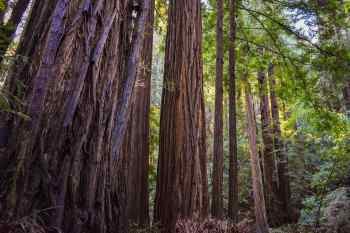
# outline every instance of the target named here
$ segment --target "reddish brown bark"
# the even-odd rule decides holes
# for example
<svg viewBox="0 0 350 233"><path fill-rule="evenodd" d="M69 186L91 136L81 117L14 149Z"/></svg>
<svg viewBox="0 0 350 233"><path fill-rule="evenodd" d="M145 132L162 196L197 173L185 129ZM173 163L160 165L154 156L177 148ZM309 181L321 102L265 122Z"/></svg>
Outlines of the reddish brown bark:
<svg viewBox="0 0 350 233"><path fill-rule="evenodd" d="M238 170L237 147L237 134L236 99L236 76L235 72L236 54L235 50L236 46L236 0L230 0L229 4L230 16L230 32L229 41L230 39L229 48L229 112L229 196L228 211L228 215L231 220L235 222L238 220Z"/></svg>
<svg viewBox="0 0 350 233"><path fill-rule="evenodd" d="M276 90L276 82L274 74L274 65L270 63L269 68L269 82L270 92L271 110L273 122L274 149L276 154L277 164L278 187L278 191L277 195L281 205L281 209L286 211L280 212L281 216L282 222L288 222L290 218L289 215L291 213L290 204L290 190L288 170L288 160L286 152L283 144L280 125L279 110L279 106L275 90Z"/></svg>
<svg viewBox="0 0 350 233"><path fill-rule="evenodd" d="M214 135L213 162L212 193L212 208L211 213L213 217L219 218L223 218L223 172L224 168L223 147L223 69L224 59L223 61L224 51L223 27L224 13L224 5L223 0L217 0L217 9L216 42L216 70L215 93L215 114Z"/></svg>
<svg viewBox="0 0 350 233"><path fill-rule="evenodd" d="M275 163L273 151L274 151L273 136L271 120L270 114L270 106L268 92L268 83L264 71L260 70L258 74L260 101L261 123L262 130L263 148L263 164L265 191L265 196L266 206L268 217L269 223L276 226L278 219L278 215L275 211L279 210L275 205L277 200L275 192L276 190L276 184L274 178L274 171Z"/></svg>
<svg viewBox="0 0 350 233"><path fill-rule="evenodd" d="M202 188L203 197L202 212L201 214L203 218L207 217L209 214L209 201L210 203L209 196L208 181L207 166L208 162L207 151L206 130L207 128L205 106L204 95L202 95L201 106L202 111L200 111L200 118L202 119L200 122L200 126L201 132L199 144L200 144L200 157L202 181L202 185L203 189ZM204 93L203 90L202 88L202 93Z"/></svg>
<svg viewBox="0 0 350 233"><path fill-rule="evenodd" d="M129 88L123 80L133 80L135 71L126 68L138 69L139 63L135 57L141 57L139 41L143 41L146 13L150 6L148 0L144 1L140 11L133 20L131 2L115 0L111 1L99 0L93 2L89 0L71 1L66 0L36 1L28 24L29 28L39 29L37 37L33 37L26 33L19 47L32 58L29 63L22 71L27 70L24 80L29 85L22 98L28 105L27 113L30 117L29 122L17 118L12 123L14 143L10 145L5 156L1 156L1 163L9 171L5 176L1 176L1 218L20 218L24 216L37 216L41 219L40 223L51 229L60 229L64 232L104 232L127 232L125 169L124 162L127 158L115 154L115 141L111 134L117 129L116 119L123 109L117 109L119 97L126 91L133 93L133 88ZM129 104L121 105L128 108Z"/></svg>
<svg viewBox="0 0 350 233"><path fill-rule="evenodd" d="M5 89L21 101L10 101L11 109L16 112L24 112L25 110L21 102L24 102L25 95L29 94L26 89L30 86L30 82L39 65L39 61L36 54L40 53L44 44L39 41L43 41L46 36L47 30L47 19L52 15L56 1L35 1L28 19L27 25L23 33L22 38L18 46L17 53L18 58L15 63L11 68L10 73L7 78L5 84ZM8 139L12 136L17 134L13 132L17 127L14 125L18 125L21 118L15 117L15 115L1 112L0 116L2 120L1 124L2 126L1 131L7 132L4 136L4 142L1 146L7 146L7 142L12 142L17 140L16 138ZM25 62L25 60L31 61L33 62ZM35 34L31 33L35 30Z"/></svg>
<svg viewBox="0 0 350 233"><path fill-rule="evenodd" d="M144 227L149 224L149 206L148 183L149 153L149 123L151 84L152 55L153 41L154 2L154 0L152 0L150 6L146 25L146 29L142 52L141 67L138 72L137 82L135 88L135 92L133 100L133 104L129 121L128 135L125 142L126 146L124 153L128 156L127 163L127 210L129 223L135 226Z"/></svg>
<svg viewBox="0 0 350 233"><path fill-rule="evenodd" d="M161 112L160 133L160 147L155 205L155 222L160 222L166 233L175 231L175 222L180 218L197 218L205 214L205 180L206 176L205 171L205 140L204 135L205 125L204 118L203 83L201 49L202 38L201 15L201 4L199 0L169 1L168 26L166 45L164 83Z"/></svg>
<svg viewBox="0 0 350 233"><path fill-rule="evenodd" d="M246 77L244 80L245 97L246 99L247 123L247 129L249 145L251 161L252 178L253 186L253 193L255 210L256 224L257 229L256 230L257 233L268 233L269 231L266 214L264 195L263 187L261 170L258 153L257 146L257 138L256 140L257 135L256 128L255 113L253 103L253 99L251 93L250 85Z"/></svg>
<svg viewBox="0 0 350 233"><path fill-rule="evenodd" d="M118 159L121 155L123 147L123 143L126 136L127 127L129 118L131 114L131 109L133 96L137 79L138 70L140 62L142 61L141 56L144 42L144 38L147 25L147 21L149 9L151 5L151 0L145 0L143 3L145 9L142 10L146 11L139 17L139 21L135 28L133 32L132 38L131 49L126 63L125 78L123 81L122 89L118 95L116 108L117 112L114 117L114 123L115 125L112 134L113 145L112 148L112 154L114 159ZM136 2L130 0L129 3L133 6L129 9L140 9L138 4L142 3L136 3L137 5L132 5ZM129 17L134 17L131 13Z"/></svg>

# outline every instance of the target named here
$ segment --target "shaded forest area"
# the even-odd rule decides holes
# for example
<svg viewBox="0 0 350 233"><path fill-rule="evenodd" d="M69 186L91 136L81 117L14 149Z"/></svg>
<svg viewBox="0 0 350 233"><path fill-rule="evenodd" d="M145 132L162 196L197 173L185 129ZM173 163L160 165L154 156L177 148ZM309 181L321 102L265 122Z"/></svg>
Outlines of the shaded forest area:
<svg viewBox="0 0 350 233"><path fill-rule="evenodd" d="M0 0L0 233L242 233L350 233L350 0L58 0Z"/></svg>

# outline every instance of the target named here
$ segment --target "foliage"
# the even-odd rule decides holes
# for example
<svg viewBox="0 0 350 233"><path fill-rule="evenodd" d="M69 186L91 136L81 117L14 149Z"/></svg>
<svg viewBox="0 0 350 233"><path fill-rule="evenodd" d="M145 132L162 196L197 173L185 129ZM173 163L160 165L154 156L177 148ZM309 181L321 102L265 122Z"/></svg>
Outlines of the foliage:
<svg viewBox="0 0 350 233"><path fill-rule="evenodd" d="M150 203L154 203L153 202L155 195L155 191L157 176L157 163L158 157L159 133L160 121L159 123L160 115L160 108L156 106L152 105L151 107L150 116L150 149L149 170L149 187L150 199Z"/></svg>
<svg viewBox="0 0 350 233"><path fill-rule="evenodd" d="M281 116L282 122L283 140L287 146L292 184L293 203L300 207L304 206L303 218L311 218L312 213L308 211L317 207L327 193L343 184L350 161L349 145L350 127L349 120L345 115L342 89L350 71L349 59L350 49L350 41L345 36L349 27L349 2L342 5L337 1L328 1L321 8L316 1L251 1L238 1L237 19L236 60L237 76L239 80L237 87L238 97L238 102L241 102L240 88L241 84L240 77L248 71L250 81L253 85L253 93L257 96L257 86L256 75L260 68L267 71L267 67L270 62L275 63L276 71L277 87L276 91L282 108ZM210 0L204 5L203 18L204 28L203 50L206 106L207 110L207 122L209 129L208 145L213 144L211 130L213 126L215 65L215 44L216 0ZM240 199L241 207L252 204L250 198L251 187L249 162L248 158L247 142L245 138L245 113L240 105L238 111L238 134L240 181ZM227 81L228 61L227 57L228 39L228 9L226 5L225 16L225 76ZM227 155L228 149L228 135L225 129L224 138L225 165L228 161ZM224 107L225 122L227 122L227 108ZM228 176L228 168L225 166L225 181ZM210 145L207 152L211 155L212 149ZM258 116L257 123L260 128L260 120ZM224 185L225 193L227 193L227 185Z"/></svg>
<svg viewBox="0 0 350 233"><path fill-rule="evenodd" d="M315 196L305 199L304 203L305 207L302 211L301 217L299 221L301 225L309 225L313 226L319 221L321 226L330 228L336 225L340 222L348 224L348 219L350 218L349 205L350 207L349 188L339 188L329 193L321 200Z"/></svg>
<svg viewBox="0 0 350 233"><path fill-rule="evenodd" d="M239 165L239 197L241 209L245 211L252 207L250 165L246 132L246 123L241 92L242 86L241 77L247 72L253 90L258 129L260 131L261 123L258 98L257 71L264 70L266 74L270 62L276 66L275 75L277 82L276 91L281 108L282 138L288 153L292 192L292 201L295 206L302 208L300 220L301 225L315 225L329 202L328 196L340 187L346 185L344 179L349 172L350 156L350 121L345 113L343 89L345 84L349 80L350 66L350 41L349 37L350 19L350 2L333 0L327 1L310 1L238 0L237 6L236 66L237 86L238 151ZM149 173L150 203L153 203L157 177L157 168L159 137L161 96L163 87L163 77L165 44L167 25L167 0L156 0L155 28L152 75L152 104L150 114L150 160ZM214 118L216 39L216 0L207 0L203 5L203 66L207 132L207 149L209 158L208 173L210 179L212 168L212 151ZM28 118L22 111L24 107L17 96L22 96L24 87L21 83L17 83L18 93L14 96L7 93L3 87L0 91L0 110ZM228 126L228 33L229 29L228 20L229 15L227 1L225 1L224 50L224 70L225 86L224 123ZM11 24L0 25L0 52L4 57L12 34L15 29ZM225 207L227 206L228 180L228 150L229 146L228 127L224 129L224 152L225 160L224 179ZM193 225L197 228L213 225L221 225L225 223L210 220L201 224L182 221L177 226ZM2 76L6 76L9 67L18 61L25 62L25 58L15 57L14 61L5 61L2 65ZM136 230L134 232L157 232L156 227L150 229ZM284 232L292 232L300 227L290 225ZM0 0L0 11L5 10L4 0ZM259 149L263 148L261 138L258 138Z"/></svg>
<svg viewBox="0 0 350 233"><path fill-rule="evenodd" d="M0 11L4 11L6 7L6 5L4 1L5 0L0 0Z"/></svg>
<svg viewBox="0 0 350 233"><path fill-rule="evenodd" d="M12 35L14 30L15 30L14 26L10 24L5 24L7 25L0 25L0 52L3 57L7 49L8 49L8 45L12 42Z"/></svg>
<svg viewBox="0 0 350 233"><path fill-rule="evenodd" d="M303 202L304 207L301 212L301 215L299 220L300 224L305 225L314 225L316 221L317 217L317 212L320 207L321 203L320 202L315 196L311 196L311 197L306 198Z"/></svg>

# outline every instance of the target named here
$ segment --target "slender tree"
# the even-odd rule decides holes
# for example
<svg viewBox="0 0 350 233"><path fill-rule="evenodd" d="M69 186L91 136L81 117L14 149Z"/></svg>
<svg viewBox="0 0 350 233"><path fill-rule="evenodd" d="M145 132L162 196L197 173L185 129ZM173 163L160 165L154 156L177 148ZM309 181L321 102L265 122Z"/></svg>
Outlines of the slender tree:
<svg viewBox="0 0 350 233"><path fill-rule="evenodd" d="M27 65L19 71L27 75L21 79L28 87L21 97L28 107L24 111L30 118L26 120L17 118L10 121L11 135L15 140L10 140L6 155L1 157L0 163L8 172L1 176L1 205L0 218L16 219L25 216L38 216L37 221L52 230L57 229L63 232L127 232L125 169L125 157L118 156L114 139L119 125L117 120L124 111L119 106L129 108L129 104L119 105L126 91L132 94L134 84L127 86L138 70L145 31L145 25L150 6L150 0L145 0L136 12L133 5L134 1L121 0L76 1L56 0L54 1L35 1L25 34L20 46L20 50L30 55L31 59ZM30 36L28 28L36 31L39 35Z"/></svg>
<svg viewBox="0 0 350 233"><path fill-rule="evenodd" d="M253 191L256 221L257 233L269 233L266 214L264 194L263 187L261 170L258 153L257 146L257 137L255 115L254 107L253 102L253 98L251 94L251 90L250 85L247 79L247 74L243 81L244 83L247 117L247 129L249 145L251 160L252 180L253 184Z"/></svg>
<svg viewBox="0 0 350 233"><path fill-rule="evenodd" d="M217 0L217 14L216 37L216 79L215 86L216 90L215 95L215 116L214 137L213 160L213 173L212 206L212 216L220 219L223 215L223 171L224 167L223 148L223 69L224 59L223 61L224 51L223 27L224 13L224 5L223 0Z"/></svg>
<svg viewBox="0 0 350 233"><path fill-rule="evenodd" d="M236 99L236 76L235 72L236 56L235 48L236 40L236 0L230 0L229 5L230 19L229 52L229 196L228 211L228 215L231 220L235 222L238 220L238 171L237 148L237 136Z"/></svg>
<svg viewBox="0 0 350 233"><path fill-rule="evenodd" d="M287 155L285 151L282 139L280 124L279 111L279 106L275 90L276 90L276 82L274 74L274 65L271 63L268 70L269 80L270 94L271 110L273 122L274 148L276 154L277 162L278 190L278 197L281 204L281 209L286 210L283 222L289 222L289 214L291 213L290 204L290 188L288 170L288 160ZM282 211L279 213L283 213Z"/></svg>
<svg viewBox="0 0 350 233"><path fill-rule="evenodd" d="M260 102L261 122L263 145L263 166L265 186L266 207L269 221L272 225L279 217L273 213L277 210L274 205L276 202L275 196L276 198L275 191L276 185L274 181L274 169L275 165L273 150L274 152L273 137L270 113L270 106L268 92L268 85L265 73L262 68L258 73L259 88Z"/></svg>
<svg viewBox="0 0 350 233"><path fill-rule="evenodd" d="M202 111L200 111L200 120L201 118L200 124L201 132L199 144L200 144L200 149L201 153L200 158L202 177L202 183L203 203L202 212L201 214L203 218L208 216L209 212L209 201L210 203L209 196L208 182L207 165L208 161L207 154L207 147L206 134L207 130L205 106L204 95L202 95L201 106Z"/></svg>
<svg viewBox="0 0 350 233"><path fill-rule="evenodd" d="M201 4L200 0L179 0L169 2L168 19L168 29L166 42L165 63L164 84L161 109L160 136L160 141L157 183L155 205L155 222L160 222L166 232L173 232L175 222L180 218L196 218L205 215L206 192L205 181L202 180L206 178L205 169L206 165L204 130L205 130L203 92L203 83L201 50L202 39Z"/></svg>
<svg viewBox="0 0 350 233"><path fill-rule="evenodd" d="M135 87L135 91L129 123L128 133L125 142L126 147L124 151L125 156L128 156L127 163L127 208L129 223L143 227L149 225L149 206L148 183L149 157L149 115L150 111L151 77L152 59L153 37L154 7L154 0L151 0L151 5L149 9L141 58L141 66L138 72L137 82Z"/></svg>

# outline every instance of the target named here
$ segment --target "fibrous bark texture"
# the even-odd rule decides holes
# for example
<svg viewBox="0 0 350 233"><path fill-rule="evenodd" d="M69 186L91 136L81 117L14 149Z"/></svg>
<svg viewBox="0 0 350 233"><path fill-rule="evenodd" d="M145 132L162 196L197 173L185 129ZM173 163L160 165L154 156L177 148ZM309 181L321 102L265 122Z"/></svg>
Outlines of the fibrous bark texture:
<svg viewBox="0 0 350 233"><path fill-rule="evenodd" d="M200 217L206 213L206 177L205 133L203 91L203 83L201 49L202 38L201 15L201 5L200 0L179 0L169 2L168 25L168 30L166 43L165 64L164 85L161 110L160 135L160 141L157 183L155 205L155 222L160 222L166 233L175 231L175 222L180 218L193 218Z"/></svg>
<svg viewBox="0 0 350 233"><path fill-rule="evenodd" d="M236 110L237 112L236 103L236 73L235 75L236 54L235 49L236 45L236 0L230 0L229 4L230 16L230 24L229 63L229 192L228 215L232 221L237 222L238 218L238 170L237 147L237 123Z"/></svg>
<svg viewBox="0 0 350 233"><path fill-rule="evenodd" d="M12 138L5 154L1 155L0 164L7 172L1 175L0 218L15 219L25 216L32 216L49 230L58 229L64 232L84 233L127 232L125 164L127 158L115 153L115 132L119 132L116 122L123 110L119 106L130 108L131 102L126 101L124 105L117 105L125 92L133 94L135 83L134 75L139 69L139 60L143 43L145 23L150 6L150 0L143 1L141 11L133 12L134 1L122 0L55 0L51 1L35 1L29 21L18 51L30 57L29 63L17 69L23 77L16 72L9 78L19 78L8 82L10 90L15 92L17 88L12 83L20 81L28 86L20 97L26 105L25 113L31 118L27 121L17 117L8 120ZM38 34L32 35L32 30Z"/></svg>
<svg viewBox="0 0 350 233"><path fill-rule="evenodd" d="M274 211L278 211L274 204L276 204L276 194L275 196L276 186L274 176L275 166L273 150L274 152L273 137L270 113L270 106L268 92L268 84L266 76L264 70L260 70L258 75L260 98L261 125L262 129L263 149L263 164L265 191L265 195L266 207L269 221L272 226L277 219L278 219L278 215L274 215Z"/></svg>
<svg viewBox="0 0 350 233"><path fill-rule="evenodd" d="M223 27L224 11L224 5L223 0L218 0L217 4L216 47L216 75L215 90L216 88L215 97L215 116L214 135L213 158L213 174L212 181L213 185L212 192L212 208L211 212L212 216L218 218L222 218L223 214L223 171L224 167L223 148L223 69L224 59L223 61L224 51Z"/></svg>
<svg viewBox="0 0 350 233"><path fill-rule="evenodd" d="M135 88L131 113L129 121L128 131L126 141L124 142L126 147L123 153L128 156L127 163L127 206L128 220L133 226L144 227L149 224L149 206L148 183L149 153L149 123L151 83L152 54L153 42L154 1L152 0L148 15L146 26L140 65L141 65L137 75L137 82Z"/></svg>
<svg viewBox="0 0 350 233"><path fill-rule="evenodd" d="M248 80L244 79L245 91L246 104L247 120L247 129L251 161L252 178L253 186L253 193L255 210L256 224L257 229L256 230L257 233L269 233L268 227L265 204L264 193L263 187L261 170L257 148L257 135L256 128L255 113L253 104L253 100L250 87Z"/></svg>
<svg viewBox="0 0 350 233"><path fill-rule="evenodd" d="M280 204L280 208L286 211L280 211L282 223L287 222L290 220L289 213L291 213L290 206L290 188L288 170L288 158L284 148L282 138L280 125L279 110L279 106L275 90L276 90L276 83L274 71L274 65L271 63L269 66L269 82L270 92L271 110L273 122L273 132L274 146L274 150L276 154L277 164L278 188L277 193Z"/></svg>

